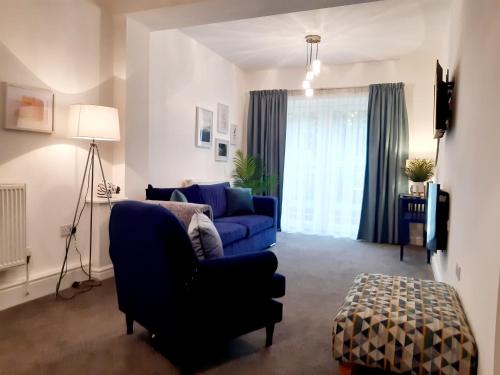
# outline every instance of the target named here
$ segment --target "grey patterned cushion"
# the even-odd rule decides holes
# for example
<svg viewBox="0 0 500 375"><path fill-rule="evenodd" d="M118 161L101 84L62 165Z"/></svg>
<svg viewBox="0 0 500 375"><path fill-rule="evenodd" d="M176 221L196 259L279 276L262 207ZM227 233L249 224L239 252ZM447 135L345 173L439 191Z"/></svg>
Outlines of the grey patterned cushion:
<svg viewBox="0 0 500 375"><path fill-rule="evenodd" d="M205 215L201 213L194 213L189 224L188 233L194 250L199 260L215 258L223 256L223 245L220 237L212 221Z"/></svg>
<svg viewBox="0 0 500 375"><path fill-rule="evenodd" d="M379 368L399 374L423 375L427 374L456 375L475 374L477 366L477 347L456 292L450 285L433 281L415 279L406 277L375 274L361 274L356 277L344 303L334 321L333 332L333 357L344 362Z"/></svg>

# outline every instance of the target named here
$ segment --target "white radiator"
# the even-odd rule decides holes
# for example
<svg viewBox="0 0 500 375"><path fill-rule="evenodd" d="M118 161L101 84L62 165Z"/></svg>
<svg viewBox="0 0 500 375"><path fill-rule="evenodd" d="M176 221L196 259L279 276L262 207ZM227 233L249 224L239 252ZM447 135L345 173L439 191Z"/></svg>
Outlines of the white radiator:
<svg viewBox="0 0 500 375"><path fill-rule="evenodd" d="M26 233L26 188L24 184L0 184L0 270L21 265L26 264L27 260Z"/></svg>

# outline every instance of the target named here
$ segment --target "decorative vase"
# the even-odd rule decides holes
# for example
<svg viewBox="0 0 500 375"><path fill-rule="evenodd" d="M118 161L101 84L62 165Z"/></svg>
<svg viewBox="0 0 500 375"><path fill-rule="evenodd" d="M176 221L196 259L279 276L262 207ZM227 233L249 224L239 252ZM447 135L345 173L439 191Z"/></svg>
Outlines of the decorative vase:
<svg viewBox="0 0 500 375"><path fill-rule="evenodd" d="M410 194L414 196L418 196L421 197L425 196L425 183L423 182L418 182L410 181Z"/></svg>

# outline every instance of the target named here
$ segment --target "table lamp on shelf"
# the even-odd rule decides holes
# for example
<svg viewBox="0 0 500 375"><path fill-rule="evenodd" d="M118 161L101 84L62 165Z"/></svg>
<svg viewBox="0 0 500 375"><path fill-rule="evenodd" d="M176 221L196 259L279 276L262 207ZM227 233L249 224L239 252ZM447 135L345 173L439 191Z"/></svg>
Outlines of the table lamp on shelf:
<svg viewBox="0 0 500 375"><path fill-rule="evenodd" d="M81 210L80 205L85 205L85 201L82 202L82 195L86 179L87 179L87 192L90 188L90 223L88 280L81 283L89 287L100 285L99 281L92 279L91 267L92 261L92 240L93 218L94 188L95 166L96 155L98 162L103 184L107 188L107 184L101 160L97 141L120 141L120 135L118 111L116 108L94 105L75 104L70 106L69 113L69 137L89 140L90 144L76 207L73 220L71 233L66 242L66 252L56 289L56 296L59 296L59 292L61 281L65 274L65 268L67 264L68 253L78 224ZM109 206L111 210L110 194L106 194Z"/></svg>

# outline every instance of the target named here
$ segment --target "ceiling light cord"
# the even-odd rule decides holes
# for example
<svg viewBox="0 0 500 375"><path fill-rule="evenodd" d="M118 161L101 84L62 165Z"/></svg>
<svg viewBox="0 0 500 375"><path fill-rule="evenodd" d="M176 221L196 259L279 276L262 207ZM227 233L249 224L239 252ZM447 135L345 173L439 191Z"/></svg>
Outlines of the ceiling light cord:
<svg viewBox="0 0 500 375"><path fill-rule="evenodd" d="M310 44L311 46L310 50L309 65L310 67L312 64L312 60L313 46L314 45Z"/></svg>

